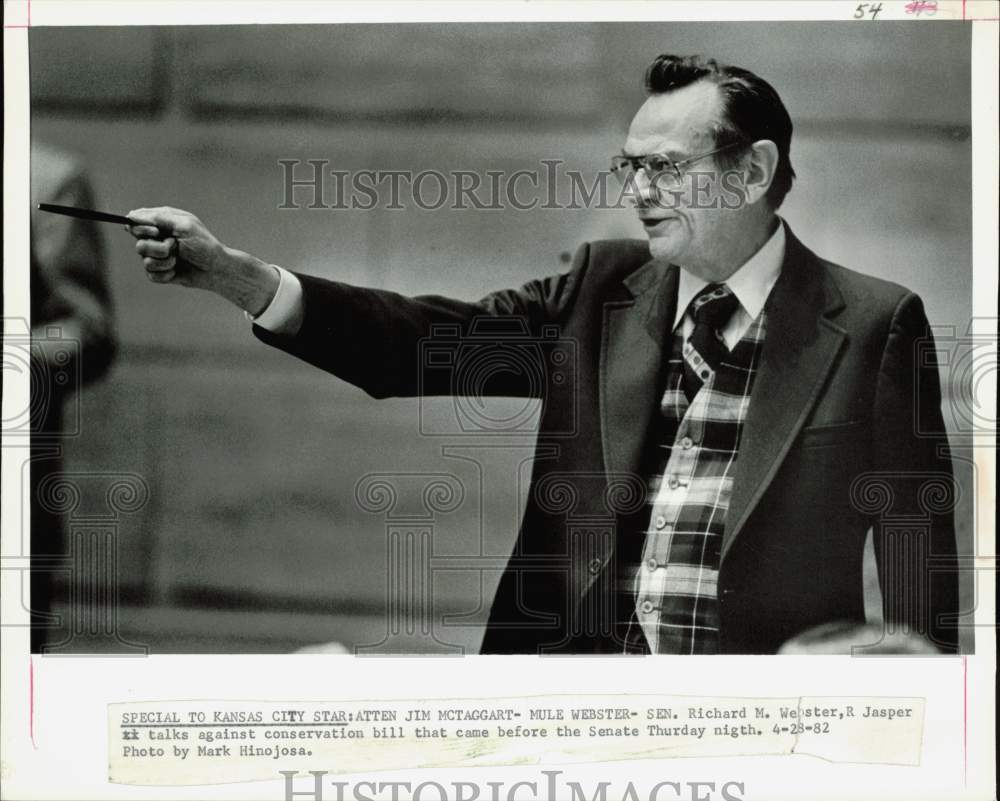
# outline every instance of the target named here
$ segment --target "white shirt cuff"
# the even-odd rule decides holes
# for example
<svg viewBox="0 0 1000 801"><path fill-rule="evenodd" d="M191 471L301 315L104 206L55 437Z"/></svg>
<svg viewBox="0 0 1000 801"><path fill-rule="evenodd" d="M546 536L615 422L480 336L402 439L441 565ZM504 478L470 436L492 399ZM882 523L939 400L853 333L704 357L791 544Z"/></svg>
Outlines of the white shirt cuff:
<svg viewBox="0 0 1000 801"><path fill-rule="evenodd" d="M303 293L300 281L290 272L276 265L271 265L279 272L279 283L276 293L267 307L256 317L245 311L246 317L257 325L273 333L292 336L298 332L302 324L304 313Z"/></svg>

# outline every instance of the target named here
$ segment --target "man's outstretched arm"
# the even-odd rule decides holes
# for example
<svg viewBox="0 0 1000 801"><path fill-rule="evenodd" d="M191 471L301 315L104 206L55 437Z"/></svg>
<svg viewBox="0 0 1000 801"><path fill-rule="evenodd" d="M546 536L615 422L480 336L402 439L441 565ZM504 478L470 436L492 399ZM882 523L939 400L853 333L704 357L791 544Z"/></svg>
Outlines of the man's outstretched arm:
<svg viewBox="0 0 1000 801"><path fill-rule="evenodd" d="M406 297L389 291L363 288L306 275L295 275L301 291L302 308L290 330L271 331L255 325L256 337L356 385L374 397L454 394L451 371L423 369L423 351L431 337L441 336L459 351L495 344L500 355L505 347L517 351L509 369L497 369L482 394L520 396L538 394L537 370L525 369L525 359L539 361L538 369L544 371L544 344L535 346L545 325L562 322L575 296L581 276L589 260L589 247L582 247L569 273L529 282L519 289L493 293L475 303L437 296ZM194 214L165 207L130 211L128 216L140 223L129 227L150 280L205 289L220 295L255 317L268 310L282 282L280 269L249 254L223 245ZM484 329L478 325L487 317L491 325Z"/></svg>

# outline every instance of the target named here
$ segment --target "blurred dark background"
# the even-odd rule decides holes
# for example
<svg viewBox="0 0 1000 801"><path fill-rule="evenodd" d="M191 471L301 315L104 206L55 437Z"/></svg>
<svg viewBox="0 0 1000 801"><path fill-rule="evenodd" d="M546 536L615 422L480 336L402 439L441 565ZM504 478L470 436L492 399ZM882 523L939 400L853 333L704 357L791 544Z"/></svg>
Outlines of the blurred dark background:
<svg viewBox="0 0 1000 801"><path fill-rule="evenodd" d="M931 324L967 329L971 306L969 26L960 24L746 23L263 26L150 28L33 28L30 32L32 137L78 154L88 169L99 208L122 213L139 206L174 205L193 211L226 243L295 270L408 293L438 292L468 298L566 268L567 255L587 239L644 235L628 210L605 210L282 210L282 159L326 159L331 169L533 170L548 158L592 176L620 148L629 119L643 99L643 69L658 52L703 53L752 69L774 84L797 123L791 157L800 178L781 211L801 240L827 259L908 285L924 297ZM475 649L502 563L513 543L532 444L530 437L424 436L420 425L446 430L452 401L370 400L359 391L256 342L240 312L213 296L149 284L124 230L104 230L120 350L109 376L79 394L80 434L66 439L67 472L139 475L149 488L148 502L116 514L118 626L123 637L161 652L279 652L331 641L350 647L384 641L399 600L389 586L387 531L433 543L433 586L409 585L415 637L389 639L386 651ZM402 509L423 490L403 488L393 510L357 500L355 487L367 474L437 473L452 475L465 493L437 511ZM956 472L965 490L958 513L961 550L970 548L973 486L970 464L959 461ZM960 390L945 366L946 417L956 426L950 403ZM87 637L77 637L70 650L89 650ZM438 641L419 634L430 625Z"/></svg>

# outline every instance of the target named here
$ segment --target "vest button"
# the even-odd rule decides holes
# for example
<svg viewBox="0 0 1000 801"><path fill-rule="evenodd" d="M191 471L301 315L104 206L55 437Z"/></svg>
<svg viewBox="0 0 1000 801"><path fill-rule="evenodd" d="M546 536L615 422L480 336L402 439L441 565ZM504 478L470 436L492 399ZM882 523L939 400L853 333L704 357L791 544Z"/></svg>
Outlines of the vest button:
<svg viewBox="0 0 1000 801"><path fill-rule="evenodd" d="M655 558L651 558L647 560L646 565L649 570L656 570L659 566L659 564Z"/></svg>
<svg viewBox="0 0 1000 801"><path fill-rule="evenodd" d="M681 440L681 444L682 448L686 450L691 448L693 445L693 441L691 437L686 436Z"/></svg>
<svg viewBox="0 0 1000 801"><path fill-rule="evenodd" d="M592 575L596 575L602 570L603 564L602 560L598 558L595 558L590 561L588 567L589 571Z"/></svg>
<svg viewBox="0 0 1000 801"><path fill-rule="evenodd" d="M670 489L677 489L679 485L679 480L673 476L669 478L668 485Z"/></svg>
<svg viewBox="0 0 1000 801"><path fill-rule="evenodd" d="M662 515L658 515L655 520L655 525L656 529L661 530L665 527L667 522L665 517Z"/></svg>
<svg viewBox="0 0 1000 801"><path fill-rule="evenodd" d="M652 613L654 608L653 603L647 600L642 603L640 608L643 613L648 614Z"/></svg>

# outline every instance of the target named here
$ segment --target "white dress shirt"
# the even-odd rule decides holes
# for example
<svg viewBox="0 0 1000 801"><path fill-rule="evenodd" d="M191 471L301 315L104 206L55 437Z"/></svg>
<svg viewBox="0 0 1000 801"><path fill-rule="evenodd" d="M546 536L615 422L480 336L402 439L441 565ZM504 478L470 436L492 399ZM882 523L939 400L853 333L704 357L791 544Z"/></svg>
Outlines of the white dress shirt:
<svg viewBox="0 0 1000 801"><path fill-rule="evenodd" d="M247 318L259 326L274 333L292 336L298 332L302 324L304 313L303 293L300 281L294 274L276 265L272 265L279 273L279 284L276 292L269 304L259 315L255 316L246 311Z"/></svg>
<svg viewBox="0 0 1000 801"><path fill-rule="evenodd" d="M731 350L746 332L763 307L780 273L785 247L784 223L779 220L777 230L765 244L725 282L740 302L740 308L732 317L722 333L727 347ZM274 264L280 279L276 294L264 311L258 316L246 315L256 324L272 332L287 335L295 335L301 326L304 312L302 285L293 274ZM709 283L681 269L679 282L677 309L673 329L683 322L683 334L686 340L693 329L693 320L685 313L690 302Z"/></svg>

